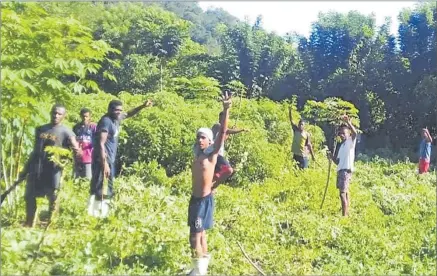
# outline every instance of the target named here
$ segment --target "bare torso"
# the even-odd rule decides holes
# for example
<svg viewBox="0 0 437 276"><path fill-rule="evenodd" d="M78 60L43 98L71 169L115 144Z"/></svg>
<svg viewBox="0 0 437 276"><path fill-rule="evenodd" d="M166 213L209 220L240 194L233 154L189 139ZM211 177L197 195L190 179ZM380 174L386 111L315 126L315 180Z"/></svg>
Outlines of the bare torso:
<svg viewBox="0 0 437 276"><path fill-rule="evenodd" d="M211 154L208 156L204 154L201 154L193 160L192 167L192 195L196 197L204 197L210 194L212 190L212 182L214 174L214 170L217 160L217 154Z"/></svg>

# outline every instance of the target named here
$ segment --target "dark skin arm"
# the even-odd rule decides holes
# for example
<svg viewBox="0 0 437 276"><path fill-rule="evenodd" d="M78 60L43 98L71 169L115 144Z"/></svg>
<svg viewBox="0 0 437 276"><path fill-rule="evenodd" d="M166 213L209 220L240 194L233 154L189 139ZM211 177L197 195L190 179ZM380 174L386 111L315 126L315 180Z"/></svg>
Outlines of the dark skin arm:
<svg viewBox="0 0 437 276"><path fill-rule="evenodd" d="M339 159L334 156L332 152L328 151L328 159L331 159L337 166L339 163Z"/></svg>
<svg viewBox="0 0 437 276"><path fill-rule="evenodd" d="M333 151L334 149L334 154L331 151L329 151L327 152L328 158L329 159L333 161L337 166L339 162L339 159L335 156L334 155L335 154L336 156L336 151L335 153L337 146L338 146L336 141L334 141L334 147ZM338 130L336 129L334 129L334 133L337 133Z"/></svg>
<svg viewBox="0 0 437 276"><path fill-rule="evenodd" d="M232 103L230 98L231 97L226 94L223 98L223 107L224 119L220 127L216 141L214 144L213 156L214 154L216 157L222 145L226 139L227 134L227 130L229 118L229 110ZM214 194L216 189L219 185L219 183L215 182L212 187L212 191Z"/></svg>
<svg viewBox="0 0 437 276"><path fill-rule="evenodd" d="M228 129L227 132L228 135L233 134L237 134L242 132L246 132L249 130L243 129Z"/></svg>
<svg viewBox="0 0 437 276"><path fill-rule="evenodd" d="M76 156L77 157L81 157L82 155L82 150L79 145L79 144L74 136L73 136L69 138L69 140L71 147L73 150Z"/></svg>
<svg viewBox="0 0 437 276"><path fill-rule="evenodd" d="M315 157L312 145L310 141L310 140L309 136L307 139L306 146L307 146L309 151L311 155L313 160L315 160Z"/></svg>
<svg viewBox="0 0 437 276"><path fill-rule="evenodd" d="M151 100L149 99L141 105L135 108L134 108L127 112L127 114L126 118L129 118L135 115L140 112L140 111L146 107L152 106L153 104Z"/></svg>
<svg viewBox="0 0 437 276"><path fill-rule="evenodd" d="M289 106L289 118L292 128L292 129L296 129L298 127L293 123L292 112L292 108L293 107Z"/></svg>
<svg viewBox="0 0 437 276"><path fill-rule="evenodd" d="M108 132L101 132L100 135L100 139L99 144L101 155L101 163L103 168L104 176L105 178L109 178L110 172L109 164L107 162L107 155L105 147L105 144L107 140L108 134Z"/></svg>
<svg viewBox="0 0 437 276"><path fill-rule="evenodd" d="M226 132L226 136L240 133L244 132L248 132L250 130L244 129L228 129ZM215 124L212 128L213 133L214 137L215 137L218 132L220 131L221 125L222 124Z"/></svg>

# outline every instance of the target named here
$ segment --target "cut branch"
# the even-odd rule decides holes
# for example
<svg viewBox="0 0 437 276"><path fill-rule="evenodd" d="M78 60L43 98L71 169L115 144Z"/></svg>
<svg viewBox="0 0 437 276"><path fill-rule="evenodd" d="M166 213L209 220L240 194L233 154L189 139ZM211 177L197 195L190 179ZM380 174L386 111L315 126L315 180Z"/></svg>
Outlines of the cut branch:
<svg viewBox="0 0 437 276"><path fill-rule="evenodd" d="M243 254L248 261L261 275L266 276L266 274L252 261L244 250L241 244L237 240L237 243L241 250Z"/></svg>

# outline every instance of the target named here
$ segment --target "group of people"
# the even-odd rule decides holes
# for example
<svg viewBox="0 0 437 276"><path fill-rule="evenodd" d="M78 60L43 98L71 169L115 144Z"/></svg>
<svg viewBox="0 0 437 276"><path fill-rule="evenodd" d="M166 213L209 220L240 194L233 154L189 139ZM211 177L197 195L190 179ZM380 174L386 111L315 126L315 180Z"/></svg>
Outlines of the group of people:
<svg viewBox="0 0 437 276"><path fill-rule="evenodd" d="M126 113L123 112L123 105L121 101L113 100L108 105L107 113L103 115L97 124L91 122L91 111L85 107L79 112L82 120L71 129L61 123L66 115L66 108L56 103L51 110L51 123L36 128L34 149L19 178L27 180L25 195L26 209L26 226L32 226L35 218L37 197L48 197L50 216L57 207L57 195L61 184L62 168L53 162L45 150L46 146L71 147L75 153L74 177L84 177L90 180L90 199L96 202L110 200L113 195L113 184L120 126L122 121L133 116L146 107L153 106L150 100ZM219 121L210 128L199 128L196 134L196 141L192 147L194 157L191 168L192 174L192 191L188 211L189 240L192 251L192 267L189 275L206 275L210 258L207 247L206 231L213 226L214 200L213 196L218 186L233 174L233 169L225 157L224 144L230 135L248 131L244 129L228 129L229 113L232 103L231 97L226 93L222 98L223 109L219 116ZM344 123L338 130L337 134L342 141L338 150L334 154L329 151L328 156L337 166L337 187L339 191L343 216L347 216L349 212L350 200L349 187L354 167L355 151L357 132L349 117L343 116ZM315 162L315 157L309 134L305 129L305 121L301 120L295 126L290 107L289 116L293 133L292 153L298 167L305 170L309 165L308 154ZM422 130L422 140L420 147L419 173L425 173L429 167L432 137L426 128ZM108 182L105 190L104 183Z"/></svg>
<svg viewBox="0 0 437 276"><path fill-rule="evenodd" d="M349 187L354 169L355 149L356 144L357 132L350 119L346 114L342 118L344 122L338 129L337 135L339 136L342 142L338 151L334 149L334 153L329 152L327 157L337 164L337 181L336 186L339 190L340 197L343 216L348 216L350 203ZM315 161L315 157L312 145L310 139L310 134L305 129L305 122L303 119L299 120L297 127L293 122L291 105L289 108L289 117L293 133L292 151L294 160L300 169L304 169L308 168L309 164L308 154L310 154L314 162Z"/></svg>
<svg viewBox="0 0 437 276"><path fill-rule="evenodd" d="M97 124L91 123L91 111L85 108L80 111L82 122L74 126L73 130L62 124L66 114L66 109L63 105L57 104L53 106L50 113L51 117L51 123L36 127L34 150L19 177L20 181L28 178L25 192L26 214L25 226L32 227L34 223L37 206L36 197L47 197L49 201L49 217L58 207L57 197L61 185L62 173L62 167L52 161L45 149L49 146L72 148L75 154L74 177L85 177L90 179L90 194L97 199L111 198L113 189L113 181L115 173L115 158L117 151L119 131L122 120L133 116L144 108L153 105L150 100L124 114L121 100L113 100L109 103L107 112ZM106 177L108 185L107 190L103 195L103 185Z"/></svg>

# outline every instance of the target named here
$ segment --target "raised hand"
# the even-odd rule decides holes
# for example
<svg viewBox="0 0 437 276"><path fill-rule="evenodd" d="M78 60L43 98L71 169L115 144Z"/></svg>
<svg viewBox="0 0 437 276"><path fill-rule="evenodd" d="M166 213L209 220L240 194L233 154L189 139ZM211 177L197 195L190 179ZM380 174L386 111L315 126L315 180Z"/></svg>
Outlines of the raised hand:
<svg viewBox="0 0 437 276"><path fill-rule="evenodd" d="M347 116L349 115L344 114L341 118L343 118L341 119L347 123L351 124L351 119Z"/></svg>
<svg viewBox="0 0 437 276"><path fill-rule="evenodd" d="M222 96L222 101L224 109L229 109L231 107L232 103L231 97L232 96L228 95L228 92L224 92L226 93Z"/></svg>

